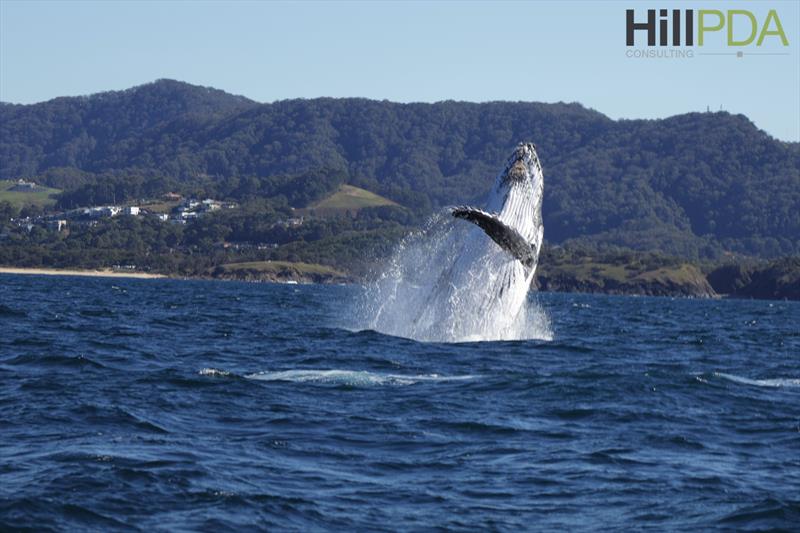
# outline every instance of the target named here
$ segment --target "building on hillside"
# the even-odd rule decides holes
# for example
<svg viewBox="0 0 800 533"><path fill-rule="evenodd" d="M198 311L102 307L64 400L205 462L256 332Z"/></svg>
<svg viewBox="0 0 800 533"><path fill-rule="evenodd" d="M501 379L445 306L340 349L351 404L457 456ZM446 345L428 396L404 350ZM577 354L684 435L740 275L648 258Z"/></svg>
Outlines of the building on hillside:
<svg viewBox="0 0 800 533"><path fill-rule="evenodd" d="M140 215L140 208L137 206L126 206L123 211L125 215L136 216Z"/></svg>
<svg viewBox="0 0 800 533"><path fill-rule="evenodd" d="M83 214L84 216L88 216L90 218L104 218L113 217L117 215L121 212L122 208L118 206L102 206L89 208L84 209Z"/></svg>
<svg viewBox="0 0 800 533"><path fill-rule="evenodd" d="M16 192L34 192L42 188L34 182L30 182L23 179L18 179L14 185L8 189L11 191Z"/></svg>
<svg viewBox="0 0 800 533"><path fill-rule="evenodd" d="M302 216L298 217L292 217L286 220L287 225L293 227L299 226L303 224L304 222L304 218L305 217Z"/></svg>
<svg viewBox="0 0 800 533"><path fill-rule="evenodd" d="M208 199L204 199L200 208L204 212L209 212L218 210L222 207L222 203L216 200Z"/></svg>
<svg viewBox="0 0 800 533"><path fill-rule="evenodd" d="M67 229L67 220L63 219L52 219L47 222L48 228L55 231L60 232Z"/></svg>

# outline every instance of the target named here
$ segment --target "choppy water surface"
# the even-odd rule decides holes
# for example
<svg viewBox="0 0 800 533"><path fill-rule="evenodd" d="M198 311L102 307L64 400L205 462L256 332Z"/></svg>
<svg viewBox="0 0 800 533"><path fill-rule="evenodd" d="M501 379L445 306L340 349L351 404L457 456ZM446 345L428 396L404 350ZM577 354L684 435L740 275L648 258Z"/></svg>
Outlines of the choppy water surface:
<svg viewBox="0 0 800 533"><path fill-rule="evenodd" d="M0 275L0 529L238 529L249 527L292 529L418 529L430 526L457 529L796 529L800 523L800 304L759 301L703 301L545 294L532 296L548 316L553 339L453 344L424 343L345 327L347 303L356 298L357 288L158 280L132 280Z"/></svg>

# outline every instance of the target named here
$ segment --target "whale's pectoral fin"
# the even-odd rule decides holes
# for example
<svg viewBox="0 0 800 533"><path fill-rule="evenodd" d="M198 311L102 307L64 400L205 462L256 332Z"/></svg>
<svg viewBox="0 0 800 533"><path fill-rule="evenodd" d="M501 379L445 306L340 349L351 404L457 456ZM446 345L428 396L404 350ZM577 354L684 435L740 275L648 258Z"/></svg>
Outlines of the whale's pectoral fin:
<svg viewBox="0 0 800 533"><path fill-rule="evenodd" d="M463 206L450 209L454 217L470 221L478 226L493 240L502 248L514 257L519 260L527 267L531 267L535 262L537 254L532 245L515 229L501 221L498 216L476 208Z"/></svg>

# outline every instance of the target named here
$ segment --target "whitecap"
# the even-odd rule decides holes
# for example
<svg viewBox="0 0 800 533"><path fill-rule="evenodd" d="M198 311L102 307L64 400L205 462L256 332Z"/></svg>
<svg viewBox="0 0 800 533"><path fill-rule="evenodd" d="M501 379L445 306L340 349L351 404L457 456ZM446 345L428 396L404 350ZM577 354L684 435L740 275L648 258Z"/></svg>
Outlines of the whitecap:
<svg viewBox="0 0 800 533"><path fill-rule="evenodd" d="M800 379L792 378L755 379L752 379L725 373L718 372L714 372L714 376L723 378L733 382L747 385L765 387L800 387Z"/></svg>
<svg viewBox="0 0 800 533"><path fill-rule="evenodd" d="M206 376L223 377L227 377L231 375L230 372L213 368L202 368L198 373L199 375Z"/></svg>
<svg viewBox="0 0 800 533"><path fill-rule="evenodd" d="M470 375L442 376L437 374L408 375L349 370L326 369L297 369L299 370L267 371L250 374L245 376L248 379L264 381L284 381L302 383L313 383L336 384L355 386L370 386L391 385L400 386L411 385L422 382L442 382L471 380L480 376Z"/></svg>

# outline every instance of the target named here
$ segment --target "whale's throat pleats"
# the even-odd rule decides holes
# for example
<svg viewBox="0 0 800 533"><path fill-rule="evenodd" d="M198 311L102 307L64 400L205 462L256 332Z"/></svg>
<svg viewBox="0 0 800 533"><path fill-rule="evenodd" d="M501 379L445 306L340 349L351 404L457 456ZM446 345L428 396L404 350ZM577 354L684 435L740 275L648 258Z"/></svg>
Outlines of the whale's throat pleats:
<svg viewBox="0 0 800 533"><path fill-rule="evenodd" d="M487 211L496 213L501 221L518 232L524 239L538 248L540 243L536 242L538 234L542 225L541 219L542 182L540 175L529 179L511 184L498 182L490 195Z"/></svg>

